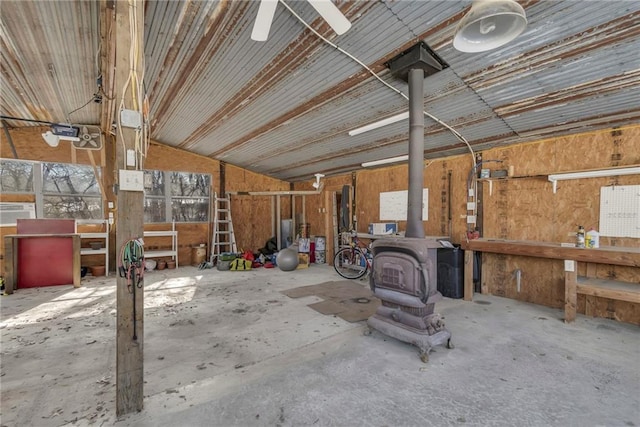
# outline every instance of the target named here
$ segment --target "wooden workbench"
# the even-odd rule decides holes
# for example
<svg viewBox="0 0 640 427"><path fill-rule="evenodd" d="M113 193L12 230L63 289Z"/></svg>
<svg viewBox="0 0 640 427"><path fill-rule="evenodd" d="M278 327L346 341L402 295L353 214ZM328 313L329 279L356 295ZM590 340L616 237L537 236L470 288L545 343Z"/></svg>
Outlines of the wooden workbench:
<svg viewBox="0 0 640 427"><path fill-rule="evenodd" d="M588 280L590 286L584 283L587 279L577 277L576 261L588 263L640 267L640 248L606 246L595 249L591 249L563 246L559 243L511 240L489 239L483 238L463 242L461 246L465 251L464 299L468 301L472 300L473 292L473 267L474 251L511 255L564 260L565 264L565 321L571 321L575 318L576 304L576 294L580 293L635 302L640 292L640 284L631 284L608 280Z"/></svg>
<svg viewBox="0 0 640 427"><path fill-rule="evenodd" d="M588 249L562 246L558 243L512 240L488 239L482 238L464 242L460 245L465 251L465 280L464 299L471 301L473 293L473 251L513 255L575 261L616 265L640 267L640 248L618 247L601 247L597 249Z"/></svg>
<svg viewBox="0 0 640 427"><path fill-rule="evenodd" d="M71 233L63 233L61 234L13 234L4 236L4 246L5 250L4 257L5 283L5 294L12 294L16 288L18 281L18 240L23 239L54 238L72 238L73 274L73 283L74 287L81 287L81 262L80 254L81 240L79 234Z"/></svg>

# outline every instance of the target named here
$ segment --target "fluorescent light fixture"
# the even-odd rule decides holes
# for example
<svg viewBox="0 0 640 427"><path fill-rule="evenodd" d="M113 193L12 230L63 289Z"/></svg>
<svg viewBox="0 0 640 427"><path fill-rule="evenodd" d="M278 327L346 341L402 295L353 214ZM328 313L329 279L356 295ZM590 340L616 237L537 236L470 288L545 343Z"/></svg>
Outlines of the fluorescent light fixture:
<svg viewBox="0 0 640 427"><path fill-rule="evenodd" d="M357 135L395 123L409 118L409 111L403 113L389 117L373 123L364 126L350 131L347 133L351 136Z"/></svg>
<svg viewBox="0 0 640 427"><path fill-rule="evenodd" d="M362 163L361 166L364 167L371 167L385 164L401 162L408 160L408 155L402 155L404 156L400 156L389 158L383 159L367 162Z"/></svg>
<svg viewBox="0 0 640 427"><path fill-rule="evenodd" d="M558 174L548 175L548 180L553 183L553 192L556 193L557 185L557 181L564 180L569 180L587 178L596 178L601 177L616 176L640 174L640 167L624 167L618 168L596 170L564 173Z"/></svg>

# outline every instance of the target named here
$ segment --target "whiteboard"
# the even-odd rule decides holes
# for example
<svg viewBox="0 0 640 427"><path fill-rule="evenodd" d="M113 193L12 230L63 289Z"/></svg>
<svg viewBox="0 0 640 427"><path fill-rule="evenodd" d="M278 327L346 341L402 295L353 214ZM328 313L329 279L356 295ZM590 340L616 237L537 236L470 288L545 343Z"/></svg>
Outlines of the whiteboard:
<svg viewBox="0 0 640 427"><path fill-rule="evenodd" d="M380 204L379 217L381 221L391 220L394 221L407 221L408 190L402 190L404 191L382 192L380 194ZM428 188L423 188L423 202L422 217L423 221L428 221Z"/></svg>
<svg viewBox="0 0 640 427"><path fill-rule="evenodd" d="M640 238L640 185L630 185L628 186L613 186L601 187L600 200L600 212L599 231L602 236L615 237L625 237Z"/></svg>

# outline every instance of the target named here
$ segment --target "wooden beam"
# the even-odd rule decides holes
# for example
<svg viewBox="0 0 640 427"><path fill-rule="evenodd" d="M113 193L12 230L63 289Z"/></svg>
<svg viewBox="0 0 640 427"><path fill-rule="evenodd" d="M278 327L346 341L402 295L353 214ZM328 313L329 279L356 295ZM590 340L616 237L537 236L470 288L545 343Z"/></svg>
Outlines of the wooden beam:
<svg viewBox="0 0 640 427"><path fill-rule="evenodd" d="M474 253L472 250L465 250L464 255L464 301L471 301L473 297L474 291L473 275Z"/></svg>
<svg viewBox="0 0 640 427"><path fill-rule="evenodd" d="M114 109L114 103L116 98L115 85L116 55L116 37L114 33L115 27L115 5L113 1L109 0L100 0L100 33L101 41L100 58L102 82L102 108L100 126L107 138L112 129ZM105 165L104 158L101 158L101 165Z"/></svg>
<svg viewBox="0 0 640 427"><path fill-rule="evenodd" d="M142 410L143 406L143 340L144 336L143 313L143 281L138 288L126 278L118 275L117 279L116 388L116 416ZM136 82L143 74L142 56L144 51L143 40L143 0L116 0L116 20L114 28L116 43L115 92L118 96L117 105L129 110L140 111L144 96ZM143 237L143 191L124 191L120 188L117 195L116 254L131 240ZM126 165L127 150L137 150L140 146L140 141L136 144L136 130L119 126L117 130L115 173L120 169L134 169ZM142 169L141 160L135 168ZM116 111L114 115L119 116L120 111Z"/></svg>

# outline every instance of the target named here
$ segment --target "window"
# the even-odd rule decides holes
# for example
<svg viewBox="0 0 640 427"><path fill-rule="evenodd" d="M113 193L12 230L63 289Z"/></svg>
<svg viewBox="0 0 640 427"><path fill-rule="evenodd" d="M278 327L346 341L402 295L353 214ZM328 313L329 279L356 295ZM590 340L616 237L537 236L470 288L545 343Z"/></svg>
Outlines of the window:
<svg viewBox="0 0 640 427"><path fill-rule="evenodd" d="M144 207L144 223L166 222L167 215L166 210L167 206L165 192L165 174L163 171L147 170L144 173L144 186L145 190Z"/></svg>
<svg viewBox="0 0 640 427"><path fill-rule="evenodd" d="M171 197L172 217L175 222L204 222L208 221L209 211L210 176L205 174L178 172L171 172Z"/></svg>
<svg viewBox="0 0 640 427"><path fill-rule="evenodd" d="M99 185L92 166L71 164L53 163L42 163L42 206L44 218L103 219L102 198Z"/></svg>
<svg viewBox="0 0 640 427"><path fill-rule="evenodd" d="M144 210L145 222L207 222L209 218L209 208L211 177L207 174L183 172L166 172L154 170L148 170L144 172L145 195Z"/></svg>
<svg viewBox="0 0 640 427"><path fill-rule="evenodd" d="M0 162L0 192L5 193L34 193L34 174L33 170L34 163L30 162L13 160L1 159Z"/></svg>

